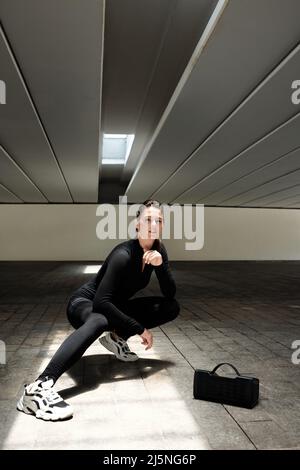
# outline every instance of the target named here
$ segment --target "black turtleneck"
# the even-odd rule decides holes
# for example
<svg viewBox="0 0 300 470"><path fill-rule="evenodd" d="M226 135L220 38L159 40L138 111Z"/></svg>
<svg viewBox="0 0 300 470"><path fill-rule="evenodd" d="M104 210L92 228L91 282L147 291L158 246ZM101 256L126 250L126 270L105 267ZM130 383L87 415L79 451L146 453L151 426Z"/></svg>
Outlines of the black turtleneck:
<svg viewBox="0 0 300 470"><path fill-rule="evenodd" d="M154 266L150 264L146 264L142 272L142 260L144 251L139 242L138 238L134 238L121 243L114 247L105 260L98 272L97 275L74 292L71 298L74 305L77 298L93 300L93 311L101 313L113 322L121 327L122 325L130 331L131 335L140 334L144 331L144 327L133 318L122 312L117 306L131 297L137 292L148 285L153 269L157 276L162 294L167 298L174 298L176 291L176 285L169 266L167 252L162 242L155 240L151 249L161 252L163 263L159 266Z"/></svg>

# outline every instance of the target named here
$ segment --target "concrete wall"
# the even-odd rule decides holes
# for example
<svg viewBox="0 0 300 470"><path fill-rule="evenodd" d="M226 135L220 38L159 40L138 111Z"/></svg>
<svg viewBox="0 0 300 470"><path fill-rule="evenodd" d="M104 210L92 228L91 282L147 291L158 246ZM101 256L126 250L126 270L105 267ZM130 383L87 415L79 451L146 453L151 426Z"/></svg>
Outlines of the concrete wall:
<svg viewBox="0 0 300 470"><path fill-rule="evenodd" d="M99 261L103 260L114 246L125 239L103 240L97 238L96 227L100 219L96 214L97 204L80 204L76 205L62 204L0 204L0 260L74 260ZM204 208L204 245L201 250L185 250L185 240L164 240L171 260L300 260L300 210L271 209L225 208Z"/></svg>

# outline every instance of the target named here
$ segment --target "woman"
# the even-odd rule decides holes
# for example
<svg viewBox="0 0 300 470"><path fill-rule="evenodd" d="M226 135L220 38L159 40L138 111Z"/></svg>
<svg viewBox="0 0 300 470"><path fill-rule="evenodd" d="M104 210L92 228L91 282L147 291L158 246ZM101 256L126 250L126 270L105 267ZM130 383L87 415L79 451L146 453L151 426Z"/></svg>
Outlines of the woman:
<svg viewBox="0 0 300 470"><path fill-rule="evenodd" d="M163 227L163 214L159 201L147 200L140 207L136 215L136 225L137 237L118 244L109 254L95 277L75 291L70 298L67 309L68 319L75 330L61 345L45 369L33 383L24 386L24 392L17 405L17 409L45 420L55 421L70 418L73 414L72 407L63 400L53 387L59 377L79 360L89 346L98 338L100 343L122 361L135 361L139 357L130 350L126 340L131 336L139 334L146 350L152 348L153 336L149 329L159 326L176 318L180 310L180 306L174 297L176 292L176 285L169 266L167 252L160 240ZM129 299L138 291L148 285L153 269L155 270L163 296L152 296ZM104 336L99 338L105 331L110 331Z"/></svg>

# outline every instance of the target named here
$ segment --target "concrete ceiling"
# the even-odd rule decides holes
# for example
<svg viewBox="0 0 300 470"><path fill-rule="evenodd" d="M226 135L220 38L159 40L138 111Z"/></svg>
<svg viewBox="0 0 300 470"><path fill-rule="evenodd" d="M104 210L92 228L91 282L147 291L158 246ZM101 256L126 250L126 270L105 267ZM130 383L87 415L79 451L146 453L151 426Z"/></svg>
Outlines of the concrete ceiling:
<svg viewBox="0 0 300 470"><path fill-rule="evenodd" d="M201 203L211 206L300 208L300 106L291 101L293 81L300 80L300 0L272 0L272 9L269 0L91 0L0 0L0 79L6 83L6 104L0 106L0 203L79 203L118 202L118 197L125 194L131 203L139 203L150 197L169 203ZM103 133L135 134L134 144L125 165L105 165L101 163Z"/></svg>

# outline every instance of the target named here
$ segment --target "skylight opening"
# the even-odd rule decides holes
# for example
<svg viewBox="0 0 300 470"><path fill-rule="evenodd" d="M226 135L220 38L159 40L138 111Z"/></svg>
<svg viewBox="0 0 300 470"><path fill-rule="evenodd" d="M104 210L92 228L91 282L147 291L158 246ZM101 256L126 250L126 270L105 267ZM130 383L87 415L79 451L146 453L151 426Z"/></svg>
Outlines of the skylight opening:
<svg viewBox="0 0 300 470"><path fill-rule="evenodd" d="M135 135L133 134L125 135L127 134L104 134L103 139L103 153L102 164L120 164L125 165L126 163L132 147Z"/></svg>

